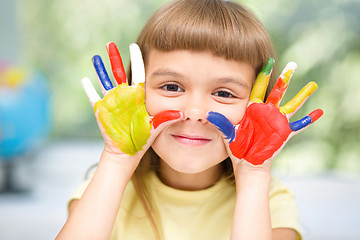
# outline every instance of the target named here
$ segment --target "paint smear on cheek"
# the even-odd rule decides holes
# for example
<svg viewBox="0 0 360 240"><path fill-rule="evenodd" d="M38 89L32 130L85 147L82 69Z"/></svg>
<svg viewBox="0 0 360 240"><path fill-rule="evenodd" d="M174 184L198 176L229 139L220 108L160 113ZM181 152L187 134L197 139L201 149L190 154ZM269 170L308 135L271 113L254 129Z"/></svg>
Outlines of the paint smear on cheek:
<svg viewBox="0 0 360 240"><path fill-rule="evenodd" d="M98 113L99 120L108 136L112 139L115 145L123 152L130 155L133 155L140 150L146 143L149 137L152 126L149 116L146 110L144 100L145 96L144 92L143 83L136 86L128 86L125 82L109 92L103 99L95 104L94 111Z"/></svg>

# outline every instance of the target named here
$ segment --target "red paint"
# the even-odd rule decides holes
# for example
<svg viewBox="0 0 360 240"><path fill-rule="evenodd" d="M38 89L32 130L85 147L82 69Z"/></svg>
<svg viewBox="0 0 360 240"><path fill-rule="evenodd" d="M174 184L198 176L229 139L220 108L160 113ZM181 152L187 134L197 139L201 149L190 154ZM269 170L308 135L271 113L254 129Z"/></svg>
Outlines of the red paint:
<svg viewBox="0 0 360 240"><path fill-rule="evenodd" d="M267 99L266 103L270 103L276 106L279 104L288 86L288 84L285 84L283 80L283 78L279 77L274 87L270 93Z"/></svg>
<svg viewBox="0 0 360 240"><path fill-rule="evenodd" d="M311 117L312 123L318 120L323 114L323 110L319 109L315 110L308 115Z"/></svg>
<svg viewBox="0 0 360 240"><path fill-rule="evenodd" d="M126 74L121 57L117 47L115 43L111 42L107 44L107 49L110 60L113 73L115 79L119 85L126 82Z"/></svg>
<svg viewBox="0 0 360 240"><path fill-rule="evenodd" d="M230 143L230 148L233 155L241 160L242 158L255 165L260 165L266 160L271 158L277 150L278 151L287 139L291 132L288 120L279 110L274 104L253 103L248 107L246 112L236 131L236 137L234 142Z"/></svg>
<svg viewBox="0 0 360 240"><path fill-rule="evenodd" d="M169 111L160 112L159 114L155 115L152 121L155 130L160 124L161 124L167 121L175 120L179 118L181 118L182 115L180 111L173 110L169 110Z"/></svg>

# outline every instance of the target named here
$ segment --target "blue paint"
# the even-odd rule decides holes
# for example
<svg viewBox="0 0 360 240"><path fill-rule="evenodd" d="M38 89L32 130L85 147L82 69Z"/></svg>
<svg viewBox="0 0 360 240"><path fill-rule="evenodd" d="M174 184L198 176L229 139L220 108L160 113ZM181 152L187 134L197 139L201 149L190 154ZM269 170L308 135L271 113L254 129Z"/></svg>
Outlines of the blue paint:
<svg viewBox="0 0 360 240"><path fill-rule="evenodd" d="M99 55L95 55L92 59L93 65L102 84L105 90L109 90L113 88L113 85L108 75L102 60L100 56Z"/></svg>
<svg viewBox="0 0 360 240"><path fill-rule="evenodd" d="M293 131L297 131L305 127L311 123L312 121L311 117L309 116L307 116L297 121L290 123L289 124L291 130Z"/></svg>
<svg viewBox="0 0 360 240"><path fill-rule="evenodd" d="M209 112L207 118L207 120L213 124L224 134L226 139L230 139L230 143L234 140L235 136L235 126L223 115L219 113L215 112Z"/></svg>

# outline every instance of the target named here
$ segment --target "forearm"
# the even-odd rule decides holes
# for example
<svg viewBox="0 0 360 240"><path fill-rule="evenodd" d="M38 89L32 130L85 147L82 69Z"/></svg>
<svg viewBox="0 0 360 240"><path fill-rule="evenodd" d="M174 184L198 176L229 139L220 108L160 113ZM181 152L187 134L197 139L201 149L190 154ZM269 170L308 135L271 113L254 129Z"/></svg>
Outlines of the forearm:
<svg viewBox="0 0 360 240"><path fill-rule="evenodd" d="M264 172L251 171L249 172L246 171L241 173L239 172L235 174L236 186L236 200L231 239L234 240L264 240L272 238L272 234L269 203L269 188L271 177L270 173Z"/></svg>
<svg viewBox="0 0 360 240"><path fill-rule="evenodd" d="M108 153L104 151L96 171L86 190L61 231L56 239L109 239L116 217L125 188L135 168L131 165L123 164Z"/></svg>

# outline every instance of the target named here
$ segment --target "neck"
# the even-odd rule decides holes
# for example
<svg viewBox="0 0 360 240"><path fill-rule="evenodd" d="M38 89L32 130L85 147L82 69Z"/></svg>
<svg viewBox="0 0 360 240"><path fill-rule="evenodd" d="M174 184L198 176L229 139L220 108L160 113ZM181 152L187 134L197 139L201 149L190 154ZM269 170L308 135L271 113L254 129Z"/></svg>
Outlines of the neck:
<svg viewBox="0 0 360 240"><path fill-rule="evenodd" d="M175 189L191 191L200 190L206 189L212 186L221 178L222 174L222 168L220 164L212 167L202 172L196 173L185 173L179 172L173 169L167 164L164 161L160 160L160 166L158 170L158 176L161 181L166 185Z"/></svg>

